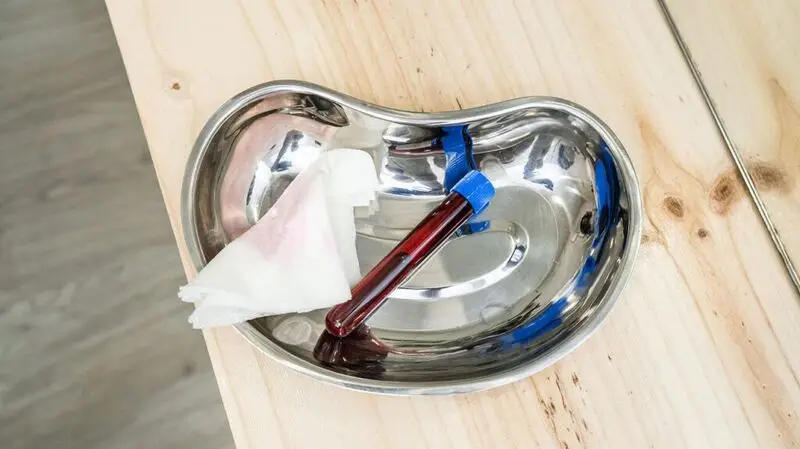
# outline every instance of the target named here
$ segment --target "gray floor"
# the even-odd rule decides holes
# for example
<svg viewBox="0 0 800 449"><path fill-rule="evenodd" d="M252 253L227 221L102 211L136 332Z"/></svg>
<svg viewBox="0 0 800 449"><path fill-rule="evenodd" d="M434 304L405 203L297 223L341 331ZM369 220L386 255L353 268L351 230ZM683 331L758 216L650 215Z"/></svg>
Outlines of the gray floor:
<svg viewBox="0 0 800 449"><path fill-rule="evenodd" d="M178 301L174 290L184 280L125 73L102 0L2 0L0 6L0 447L7 448L225 448L233 445L200 333L192 331L185 321L189 308Z"/></svg>

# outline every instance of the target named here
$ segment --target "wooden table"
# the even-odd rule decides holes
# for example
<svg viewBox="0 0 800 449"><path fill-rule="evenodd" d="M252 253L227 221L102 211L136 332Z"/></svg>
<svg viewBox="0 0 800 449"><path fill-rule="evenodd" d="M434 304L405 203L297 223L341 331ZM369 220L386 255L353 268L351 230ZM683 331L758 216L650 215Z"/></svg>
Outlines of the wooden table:
<svg viewBox="0 0 800 449"><path fill-rule="evenodd" d="M800 299L742 183L655 0L401 1L219 0L106 0L181 253L191 276L179 224L179 193L184 164L193 141L206 119L226 98L251 85L278 78L306 79L381 105L418 111L449 110L529 95L556 95L584 104L608 122L627 147L641 181L646 214L643 246L631 282L610 318L587 343L553 367L520 382L488 392L452 397L382 397L352 392L313 382L265 358L228 327L204 333L237 445L241 448L299 447L362 447L500 448L797 447L800 443ZM743 154L791 255L800 258L800 237L791 232L800 215L796 177L800 167L800 5L796 0L728 1L667 0L736 145Z"/></svg>

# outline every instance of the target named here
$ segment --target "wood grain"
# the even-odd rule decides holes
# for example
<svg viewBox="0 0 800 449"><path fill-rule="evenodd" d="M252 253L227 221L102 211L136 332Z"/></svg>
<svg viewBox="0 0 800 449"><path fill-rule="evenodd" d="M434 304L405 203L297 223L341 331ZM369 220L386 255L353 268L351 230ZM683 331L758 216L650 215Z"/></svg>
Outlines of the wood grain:
<svg viewBox="0 0 800 449"><path fill-rule="evenodd" d="M631 283L607 322L585 345L554 367L513 385L483 393L439 398L393 398L354 393L310 381L265 358L227 327L204 333L237 445L242 448L283 447L351 447L356 437L364 447L521 447L663 447L791 447L800 441L800 402L797 301L757 215L742 195L738 179L655 3L636 0L482 2L254 1L225 2L177 0L150 1L106 0L180 247L179 194L183 167L191 145L202 124L222 101L250 85L277 78L296 78L315 82L385 106L422 111L474 106L526 95L556 95L582 103L606 120L627 147L640 177L646 208L645 240Z"/></svg>
<svg viewBox="0 0 800 449"><path fill-rule="evenodd" d="M800 233L795 232L796 223L800 222L800 190L797 179L800 168L800 52L800 3L793 0L768 0L744 2L730 8L730 2L721 0L698 2L687 0L669 0L668 4L726 126L736 146L746 160L750 172L795 266L800 265Z"/></svg>

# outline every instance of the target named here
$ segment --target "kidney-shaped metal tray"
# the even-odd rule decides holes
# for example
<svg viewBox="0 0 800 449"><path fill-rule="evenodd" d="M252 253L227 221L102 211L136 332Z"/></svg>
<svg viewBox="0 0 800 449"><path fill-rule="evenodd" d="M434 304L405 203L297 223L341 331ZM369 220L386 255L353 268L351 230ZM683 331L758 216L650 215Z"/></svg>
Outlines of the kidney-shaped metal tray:
<svg viewBox="0 0 800 449"><path fill-rule="evenodd" d="M373 334L353 347L354 355L341 364L320 362L312 354L324 327L324 311L262 318L236 326L243 336L274 359L315 378L354 389L395 394L442 394L483 389L513 381L550 365L585 340L609 312L629 275L640 240L642 209L635 173L623 147L608 127L590 112L574 103L550 97L522 98L468 110L440 113L415 113L382 108L315 85L299 82L272 82L247 90L220 107L203 129L189 158L183 189L182 217L186 242L197 270L265 213L289 183L323 151L335 148L358 148L372 155L380 182L377 213L357 219L357 250L364 274L444 197L445 156L438 144L444 128L463 127L478 167L503 167L496 181L497 195L479 220L466 225L368 321ZM308 266L308 283L322 267Z"/></svg>

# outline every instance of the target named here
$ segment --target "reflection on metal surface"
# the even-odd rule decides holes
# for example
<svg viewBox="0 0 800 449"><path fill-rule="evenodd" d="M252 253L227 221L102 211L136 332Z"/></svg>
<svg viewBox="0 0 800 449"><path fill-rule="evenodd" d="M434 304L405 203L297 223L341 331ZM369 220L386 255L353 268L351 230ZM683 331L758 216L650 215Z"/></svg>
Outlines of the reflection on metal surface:
<svg viewBox="0 0 800 449"><path fill-rule="evenodd" d="M367 271L445 197L446 157L439 143L456 128L471 140L476 166L488 172L501 166L494 183L498 193L477 222L465 224L437 254L392 296L370 320L369 342L383 348L362 370L358 364L321 362L314 357L315 338L322 335L325 311L259 319L236 327L248 340L271 356L301 372L341 386L368 391L397 394L455 393L498 386L542 369L575 348L600 324L619 294L629 274L640 239L642 212L636 177L621 144L601 121L580 106L555 98L524 98L470 110L447 113L419 114L381 108L308 83L286 82L261 85L242 93L222 107L203 129L190 158L184 183L183 213L184 235L198 269L266 212L295 176L328 148L357 148L372 154L381 183L376 211L357 214L357 245L362 272ZM344 342L328 342L326 348L341 349ZM310 283L317 267L308 267Z"/></svg>
<svg viewBox="0 0 800 449"><path fill-rule="evenodd" d="M360 326L348 336L343 338L335 337L327 332L323 332L316 343L313 352L314 359L323 365L335 369L353 373L358 376L379 379L385 371L382 363L393 349L383 343L375 337L367 326Z"/></svg>

